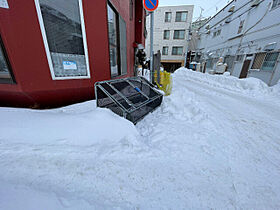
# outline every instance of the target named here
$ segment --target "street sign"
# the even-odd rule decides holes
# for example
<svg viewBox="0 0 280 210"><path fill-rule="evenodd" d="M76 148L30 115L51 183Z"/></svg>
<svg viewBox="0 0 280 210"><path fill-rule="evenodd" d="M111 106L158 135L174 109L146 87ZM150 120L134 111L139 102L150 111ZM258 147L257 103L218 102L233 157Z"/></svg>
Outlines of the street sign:
<svg viewBox="0 0 280 210"><path fill-rule="evenodd" d="M150 11L151 12L156 10L158 6L159 2L159 0L143 0L143 4L146 10Z"/></svg>

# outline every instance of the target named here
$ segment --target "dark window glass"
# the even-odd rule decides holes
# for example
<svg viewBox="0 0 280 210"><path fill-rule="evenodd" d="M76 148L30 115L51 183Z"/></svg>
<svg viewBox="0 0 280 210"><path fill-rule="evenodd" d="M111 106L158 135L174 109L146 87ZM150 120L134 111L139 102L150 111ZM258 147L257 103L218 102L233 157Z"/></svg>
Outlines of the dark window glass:
<svg viewBox="0 0 280 210"><path fill-rule="evenodd" d="M170 39L170 30L164 30L164 39L168 39L166 40Z"/></svg>
<svg viewBox="0 0 280 210"><path fill-rule="evenodd" d="M184 39L185 37L185 30L175 30L174 33L174 39Z"/></svg>
<svg viewBox="0 0 280 210"><path fill-rule="evenodd" d="M13 80L11 74L9 70L9 67L7 59L5 55L4 48L2 45L1 38L0 39L0 83L13 83Z"/></svg>
<svg viewBox="0 0 280 210"><path fill-rule="evenodd" d="M183 47L173 47L172 50L172 55L182 55L183 53Z"/></svg>
<svg viewBox="0 0 280 210"><path fill-rule="evenodd" d="M127 72L127 47L126 28L126 24L124 20L113 8L110 4L107 5L108 13L108 24L109 40L110 56L111 76L114 77L128 73Z"/></svg>
<svg viewBox="0 0 280 210"><path fill-rule="evenodd" d="M179 22L186 22L187 20L188 12L176 12L176 20L174 21Z"/></svg>
<svg viewBox="0 0 280 210"><path fill-rule="evenodd" d="M240 24L238 30L238 34L240 34L242 32L245 20L241 20L243 21L240 21Z"/></svg>
<svg viewBox="0 0 280 210"><path fill-rule="evenodd" d="M244 58L244 55L237 55L236 60L238 62L242 62Z"/></svg>
<svg viewBox="0 0 280 210"><path fill-rule="evenodd" d="M162 55L163 54L164 55L168 55L168 47L167 46L163 47Z"/></svg>
<svg viewBox="0 0 280 210"><path fill-rule="evenodd" d="M78 0L55 0L57 1L49 0L39 0L42 16L46 33L48 45L50 52L52 60L53 66L55 77L87 76L88 76L87 70L87 66L84 47L83 32L82 34L80 7Z"/></svg>
<svg viewBox="0 0 280 210"><path fill-rule="evenodd" d="M280 0L273 0L273 3L272 8L274 8L278 6L280 6Z"/></svg>
<svg viewBox="0 0 280 210"><path fill-rule="evenodd" d="M118 36L118 20L117 15L112 8L109 5L107 6L108 10L108 25L109 37L110 55L111 74L112 76L116 76L119 75L119 55Z"/></svg>
<svg viewBox="0 0 280 210"><path fill-rule="evenodd" d="M273 71L276 64L277 60L279 56L279 52L274 52L270 53L267 53L261 68L261 70L272 71Z"/></svg>
<svg viewBox="0 0 280 210"><path fill-rule="evenodd" d="M133 13L134 9L134 4L133 0L130 0L130 20L133 20L133 15L134 11Z"/></svg>
<svg viewBox="0 0 280 210"><path fill-rule="evenodd" d="M166 12L165 15L165 22L171 22L171 12Z"/></svg>

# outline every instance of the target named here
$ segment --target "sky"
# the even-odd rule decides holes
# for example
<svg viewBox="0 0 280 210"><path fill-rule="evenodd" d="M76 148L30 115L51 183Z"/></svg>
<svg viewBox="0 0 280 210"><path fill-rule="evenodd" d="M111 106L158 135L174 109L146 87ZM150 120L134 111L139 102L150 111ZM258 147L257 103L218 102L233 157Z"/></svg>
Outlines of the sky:
<svg viewBox="0 0 280 210"><path fill-rule="evenodd" d="M229 1L230 0L159 0L159 6L167 6L186 5L194 5L194 11L193 20L195 20L199 18L201 10L200 8L201 6L204 10L202 14L203 17L207 17L212 16L216 13L216 8L217 6L218 10L222 9Z"/></svg>

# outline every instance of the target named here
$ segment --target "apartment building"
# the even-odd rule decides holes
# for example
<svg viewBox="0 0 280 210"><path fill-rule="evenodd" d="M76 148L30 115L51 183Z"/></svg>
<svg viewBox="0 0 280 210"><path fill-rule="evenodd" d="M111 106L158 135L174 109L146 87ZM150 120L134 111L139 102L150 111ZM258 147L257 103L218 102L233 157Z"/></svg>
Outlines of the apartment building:
<svg viewBox="0 0 280 210"><path fill-rule="evenodd" d="M233 0L214 16L203 26L199 30L199 40L196 49L196 60L206 65L206 70L214 69L216 63L220 57L224 57L224 61L228 66L228 71L233 75L240 78L255 77L260 79L269 85L274 85L279 81L280 75L279 53L280 51L280 0Z"/></svg>
<svg viewBox="0 0 280 210"><path fill-rule="evenodd" d="M165 69L171 72L184 65L185 55L187 48L188 41L189 37L189 31L192 21L194 5L181 5L181 6L177 6L159 7L154 13L154 50L155 54L159 49L162 55L161 62ZM150 37L148 34L146 41L146 51L150 56ZM150 16L148 16L146 20L147 29L149 34L150 28Z"/></svg>

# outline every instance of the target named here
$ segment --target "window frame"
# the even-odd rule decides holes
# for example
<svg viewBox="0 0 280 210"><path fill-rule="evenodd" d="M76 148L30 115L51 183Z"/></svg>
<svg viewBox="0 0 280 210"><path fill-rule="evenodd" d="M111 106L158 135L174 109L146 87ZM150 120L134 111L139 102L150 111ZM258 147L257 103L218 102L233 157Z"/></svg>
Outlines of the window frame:
<svg viewBox="0 0 280 210"><path fill-rule="evenodd" d="M129 0L129 11L130 9L129 13L130 21L132 21L134 17L134 1L133 0Z"/></svg>
<svg viewBox="0 0 280 210"><path fill-rule="evenodd" d="M274 72L277 65L278 60L279 62L280 55L280 51L271 51L267 52L264 59L262 63L262 65L260 69L260 71L267 72ZM270 62L265 59L271 54L272 54L274 53L278 54L274 62L274 65L272 69L271 70L265 69L263 69L265 61L266 62Z"/></svg>
<svg viewBox="0 0 280 210"><path fill-rule="evenodd" d="M163 46L162 51L162 55L167 56L169 52L169 46ZM164 49L167 49L167 53L165 55L164 51L165 53Z"/></svg>
<svg viewBox="0 0 280 210"><path fill-rule="evenodd" d="M179 30L174 30L173 39L176 40L185 40L186 36L186 30L182 29ZM180 36L180 32L183 31L184 31L184 37L182 38L175 38L175 32L178 31L178 32Z"/></svg>
<svg viewBox="0 0 280 210"><path fill-rule="evenodd" d="M175 22L182 22L187 22L188 18L188 16L189 12L187 11L177 11L175 17ZM180 21L177 20L177 14L179 13L183 14L181 13L187 13L186 20L184 20L182 21L182 15L181 15Z"/></svg>
<svg viewBox="0 0 280 210"><path fill-rule="evenodd" d="M110 50L110 46L109 33L108 36L108 46L109 56L110 74L112 79L124 76L128 74L128 68L127 68L125 73L122 72L121 52L121 48L120 31L120 18L124 19L120 16L120 15L118 11L110 1L108 0L106 6L106 14L107 20L106 18L107 24L107 29L109 29L108 14L107 6L109 6L113 11L116 15L116 27L117 39L117 53L118 59L117 57L118 67L118 75L113 75L111 69L111 63ZM128 63L128 61L126 61L126 66ZM126 49L127 47L127 43L126 44ZM126 40L127 41L127 37Z"/></svg>
<svg viewBox="0 0 280 210"><path fill-rule="evenodd" d="M164 40L170 40L171 31L169 30L164 30L163 39ZM169 32L169 37L167 38L165 38L165 32Z"/></svg>
<svg viewBox="0 0 280 210"><path fill-rule="evenodd" d="M0 47L2 50L4 58L5 61L10 75L10 78L0 78L0 85L3 84L16 84L16 82L12 69L11 65L6 49L4 45L3 39L2 38L0 33Z"/></svg>
<svg viewBox="0 0 280 210"><path fill-rule="evenodd" d="M42 36L46 53L47 58L51 74L52 80L64 80L83 79L90 79L91 77L90 67L89 62L88 48L87 41L85 26L84 16L83 7L83 0L76 0L78 1L80 17L81 22L81 26L83 41L84 50L86 63L87 71L87 76L69 76L59 77L55 76L54 67L48 42L47 38L46 29L45 27L41 9L40 6L40 0L34 0L38 18Z"/></svg>
<svg viewBox="0 0 280 210"><path fill-rule="evenodd" d="M173 45L171 54L174 56L182 56L184 53L184 47L182 46L174 46ZM176 47L178 52L178 48L182 48L182 54L174 54L173 51L174 47L175 49Z"/></svg>
<svg viewBox="0 0 280 210"><path fill-rule="evenodd" d="M277 2L275 6L274 5L274 0L272 0L271 10L273 10L279 7L280 7L280 0L277 0Z"/></svg>
<svg viewBox="0 0 280 210"><path fill-rule="evenodd" d="M172 19L172 12L165 12L165 23L170 23ZM168 13L169 15L170 13L170 21L166 21L169 19L166 18Z"/></svg>
<svg viewBox="0 0 280 210"><path fill-rule="evenodd" d="M238 28L237 34L241 34L243 30L245 22L245 18L244 20L241 20Z"/></svg>

